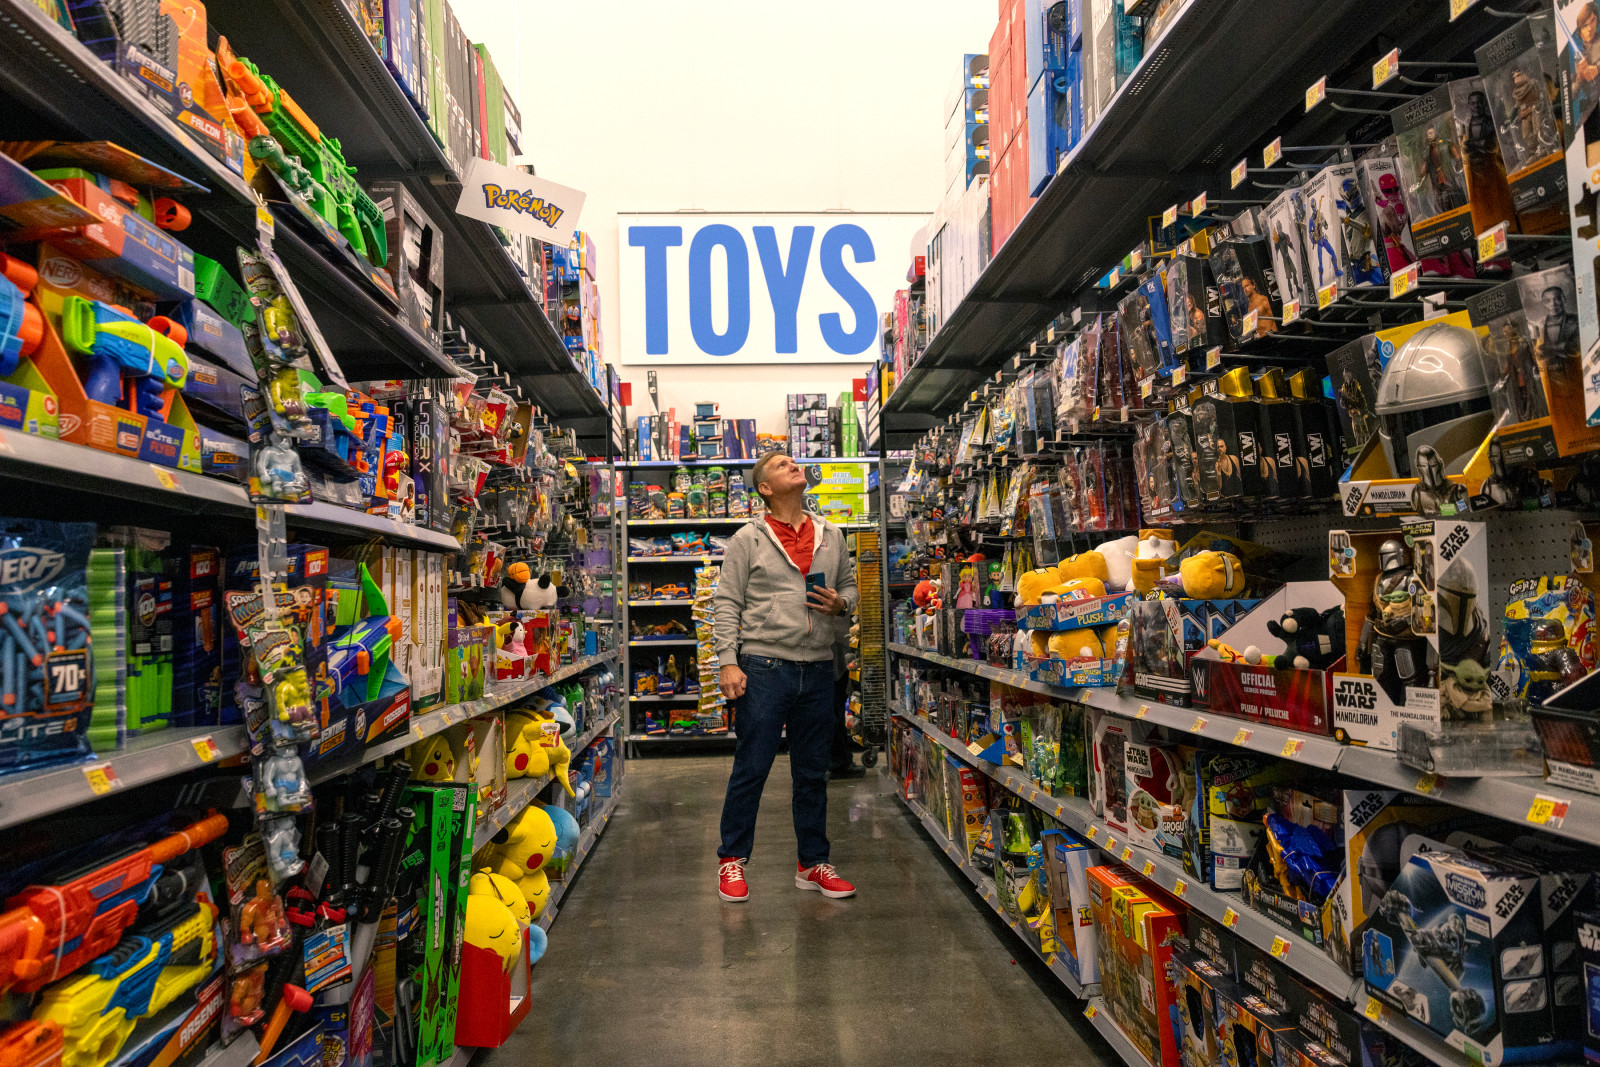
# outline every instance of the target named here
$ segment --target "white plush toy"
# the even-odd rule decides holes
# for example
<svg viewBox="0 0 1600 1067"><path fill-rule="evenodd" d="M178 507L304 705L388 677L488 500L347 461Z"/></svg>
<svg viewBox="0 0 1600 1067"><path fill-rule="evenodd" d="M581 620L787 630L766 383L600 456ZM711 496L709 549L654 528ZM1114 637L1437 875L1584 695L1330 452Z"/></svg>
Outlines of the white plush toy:
<svg viewBox="0 0 1600 1067"><path fill-rule="evenodd" d="M1132 589L1132 564L1138 539L1136 535L1130 535L1108 541L1094 548L1104 557L1109 575L1106 585L1108 592L1120 592Z"/></svg>

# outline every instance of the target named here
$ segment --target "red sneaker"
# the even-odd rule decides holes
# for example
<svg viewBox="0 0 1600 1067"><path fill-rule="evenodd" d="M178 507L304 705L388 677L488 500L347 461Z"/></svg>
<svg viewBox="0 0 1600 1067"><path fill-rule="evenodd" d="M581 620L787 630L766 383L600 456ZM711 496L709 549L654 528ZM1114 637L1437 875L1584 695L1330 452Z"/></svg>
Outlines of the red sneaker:
<svg viewBox="0 0 1600 1067"><path fill-rule="evenodd" d="M748 899L749 893L744 873L744 860L735 858L721 860L719 868L719 897L725 902L743 902Z"/></svg>
<svg viewBox="0 0 1600 1067"><path fill-rule="evenodd" d="M820 891L824 896L837 899L854 896L856 890L853 884L841 878L831 864L823 863L809 868L797 865L797 872L795 883L797 888Z"/></svg>

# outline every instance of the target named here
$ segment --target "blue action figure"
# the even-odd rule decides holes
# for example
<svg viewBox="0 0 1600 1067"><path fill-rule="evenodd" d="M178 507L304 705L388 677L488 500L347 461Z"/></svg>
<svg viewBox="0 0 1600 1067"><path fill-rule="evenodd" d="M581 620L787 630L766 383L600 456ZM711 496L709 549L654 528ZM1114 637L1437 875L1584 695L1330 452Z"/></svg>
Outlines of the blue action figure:
<svg viewBox="0 0 1600 1067"><path fill-rule="evenodd" d="M1345 178L1341 184L1343 199L1334 201L1341 213L1341 223L1344 229L1348 268L1356 284L1383 285L1383 277L1373 253L1372 228L1367 216L1359 185L1353 178Z"/></svg>
<svg viewBox="0 0 1600 1067"><path fill-rule="evenodd" d="M1307 224L1308 244L1315 249L1317 265L1318 288L1322 288L1324 275L1323 266L1323 252L1333 261L1335 278L1343 278L1343 272L1339 264L1338 256L1330 244L1328 226L1319 206L1313 204Z"/></svg>

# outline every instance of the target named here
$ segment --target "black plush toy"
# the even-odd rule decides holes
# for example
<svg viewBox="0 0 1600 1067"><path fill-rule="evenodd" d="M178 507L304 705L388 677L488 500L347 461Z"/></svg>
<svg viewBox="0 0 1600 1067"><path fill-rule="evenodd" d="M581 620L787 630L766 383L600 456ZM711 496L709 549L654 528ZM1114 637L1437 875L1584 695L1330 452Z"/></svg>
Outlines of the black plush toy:
<svg viewBox="0 0 1600 1067"><path fill-rule="evenodd" d="M508 608L526 610L543 610L554 606L559 598L568 594L567 586L557 586L548 573L541 574L535 579L527 562L517 562L508 566L501 583L500 598L502 605Z"/></svg>
<svg viewBox="0 0 1600 1067"><path fill-rule="evenodd" d="M1342 607L1336 606L1320 612L1313 608L1305 607L1294 608L1276 621L1268 621L1268 630L1288 646L1286 653L1267 657L1269 665L1276 668L1326 669L1345 654L1345 619Z"/></svg>

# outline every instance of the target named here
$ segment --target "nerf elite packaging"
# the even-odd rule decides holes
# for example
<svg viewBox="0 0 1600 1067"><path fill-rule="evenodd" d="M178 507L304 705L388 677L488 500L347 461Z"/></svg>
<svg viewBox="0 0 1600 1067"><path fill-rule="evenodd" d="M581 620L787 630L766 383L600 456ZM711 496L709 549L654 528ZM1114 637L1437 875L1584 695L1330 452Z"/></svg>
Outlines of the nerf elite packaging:
<svg viewBox="0 0 1600 1067"><path fill-rule="evenodd" d="M1562 150L1562 124L1556 89L1557 61L1552 14L1544 12L1522 20L1480 48L1475 53L1488 106L1493 120L1521 232L1540 234L1553 233L1567 228L1566 204L1567 182Z"/></svg>

